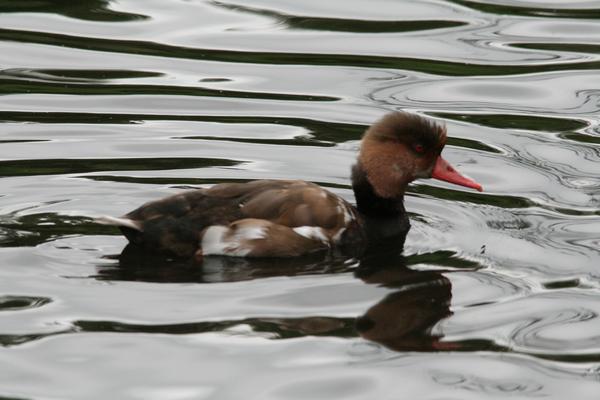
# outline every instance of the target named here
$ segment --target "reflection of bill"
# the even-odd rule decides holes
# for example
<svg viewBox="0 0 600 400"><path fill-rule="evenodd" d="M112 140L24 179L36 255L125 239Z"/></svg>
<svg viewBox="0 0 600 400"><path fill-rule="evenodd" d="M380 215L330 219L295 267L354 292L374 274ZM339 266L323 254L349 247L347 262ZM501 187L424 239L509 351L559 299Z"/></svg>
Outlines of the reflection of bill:
<svg viewBox="0 0 600 400"><path fill-rule="evenodd" d="M363 338L379 343L393 350L402 351L412 350L417 351L439 350L452 348L454 344L441 342L442 334L432 332L435 325L442 319L452 314L449 308L451 297L451 282L439 272L429 271L415 271L407 268L401 256L390 257L389 254L383 256L365 257L356 273L359 278L370 284L379 284L396 290L385 297L367 310L365 314L356 319L356 329Z"/></svg>

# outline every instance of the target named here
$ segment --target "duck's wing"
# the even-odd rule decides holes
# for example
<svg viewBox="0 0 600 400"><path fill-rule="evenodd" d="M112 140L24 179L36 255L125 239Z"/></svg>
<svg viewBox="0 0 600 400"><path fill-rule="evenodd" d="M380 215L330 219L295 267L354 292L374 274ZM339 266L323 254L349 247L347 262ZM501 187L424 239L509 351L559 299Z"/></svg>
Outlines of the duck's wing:
<svg viewBox="0 0 600 400"><path fill-rule="evenodd" d="M216 254L255 257L277 256L275 257L294 256L336 246L350 235L357 235L358 221L356 210L341 198L314 184L303 181L261 181L259 190L248 192L240 198L239 207L245 218L233 222L227 225L213 225L207 228L202 237L201 250L202 254ZM213 187L212 191L216 195L235 190L230 187Z"/></svg>
<svg viewBox="0 0 600 400"><path fill-rule="evenodd" d="M305 226L318 227L328 230L337 231L356 218L356 210L344 200L318 185L304 181L285 181L285 184L267 186L262 190L254 193L250 196L244 198L240 206L242 213L248 217L268 220L275 223L290 227L300 227Z"/></svg>
<svg viewBox="0 0 600 400"><path fill-rule="evenodd" d="M204 248L203 254L247 255L252 256L291 256L331 246L340 240L345 231L356 219L356 211L342 199L312 183L301 181L258 180L245 183L230 183L216 185L208 189L192 190L147 203L120 218L107 217L99 222L118 226L131 242L156 250L169 252L179 256L188 256L195 253L199 246Z"/></svg>

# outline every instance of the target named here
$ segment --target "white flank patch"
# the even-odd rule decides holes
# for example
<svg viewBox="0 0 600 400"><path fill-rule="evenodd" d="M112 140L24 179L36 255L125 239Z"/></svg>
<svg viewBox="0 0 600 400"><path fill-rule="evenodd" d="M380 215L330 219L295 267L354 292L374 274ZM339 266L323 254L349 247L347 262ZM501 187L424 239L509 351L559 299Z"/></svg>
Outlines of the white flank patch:
<svg viewBox="0 0 600 400"><path fill-rule="evenodd" d="M224 251L227 244L224 240L224 237L228 230L228 228L224 226L219 226L215 225L207 228L204 233L201 244L202 252L204 254L225 254Z"/></svg>
<svg viewBox="0 0 600 400"><path fill-rule="evenodd" d="M127 227L138 231L142 231L142 229L138 222L125 218L120 218L108 216L103 216L94 219L94 223L95 222L99 224L117 226Z"/></svg>
<svg viewBox="0 0 600 400"><path fill-rule="evenodd" d="M264 239L266 236L266 228L262 226L248 226L238 227L232 232L232 228L216 225L214 225L207 228L202 238L201 246L203 255L222 255L244 257L253 249L248 240Z"/></svg>
<svg viewBox="0 0 600 400"><path fill-rule="evenodd" d="M322 228L313 226L302 226L293 228L292 228L296 233L306 238L314 240L318 240L324 243L330 243Z"/></svg>
<svg viewBox="0 0 600 400"><path fill-rule="evenodd" d="M238 227L235 232L235 238L241 241L245 240L262 239L266 238L266 230L264 226L245 226L241 227Z"/></svg>

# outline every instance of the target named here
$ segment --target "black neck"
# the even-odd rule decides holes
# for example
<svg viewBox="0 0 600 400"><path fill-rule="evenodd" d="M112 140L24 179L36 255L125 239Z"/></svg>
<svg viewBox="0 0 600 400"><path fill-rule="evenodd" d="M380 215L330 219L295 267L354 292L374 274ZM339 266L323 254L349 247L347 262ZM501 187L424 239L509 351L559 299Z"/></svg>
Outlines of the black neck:
<svg viewBox="0 0 600 400"><path fill-rule="evenodd" d="M378 195L369 181L366 173L359 162L352 167L352 185L355 196L358 211L365 216L371 218L393 218L405 214L405 210L403 202L403 195L397 198L385 198Z"/></svg>
<svg viewBox="0 0 600 400"><path fill-rule="evenodd" d="M358 210L363 217L365 230L367 235L369 249L370 248L392 243L398 247L402 248L407 233L410 228L410 223L403 204L403 195L396 198L385 198L377 195L366 174L359 162L352 169L352 185L354 192Z"/></svg>

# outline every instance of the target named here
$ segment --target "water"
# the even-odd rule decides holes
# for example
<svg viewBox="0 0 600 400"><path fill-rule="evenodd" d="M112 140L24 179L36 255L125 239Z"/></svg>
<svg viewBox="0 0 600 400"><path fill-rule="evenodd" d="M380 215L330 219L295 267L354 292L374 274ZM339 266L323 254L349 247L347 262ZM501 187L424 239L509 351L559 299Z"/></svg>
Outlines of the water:
<svg viewBox="0 0 600 400"><path fill-rule="evenodd" d="M16 1L0 3L0 288L0 397L13 399L374 399L565 399L597 399L600 394L600 118L599 2L589 1L331 1L175 1ZM361 261L315 258L281 261L207 259L203 266L119 254L127 242L113 229L90 222L98 215L120 215L147 201L191 187L261 178L294 178L318 182L350 201L349 174L363 129L390 109L422 113L445 123L451 137L444 153L451 162L485 186L484 194L432 181L415 181L406 199L413 224L402 257L389 249Z"/></svg>

